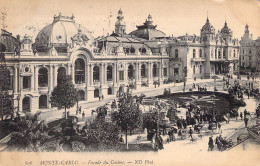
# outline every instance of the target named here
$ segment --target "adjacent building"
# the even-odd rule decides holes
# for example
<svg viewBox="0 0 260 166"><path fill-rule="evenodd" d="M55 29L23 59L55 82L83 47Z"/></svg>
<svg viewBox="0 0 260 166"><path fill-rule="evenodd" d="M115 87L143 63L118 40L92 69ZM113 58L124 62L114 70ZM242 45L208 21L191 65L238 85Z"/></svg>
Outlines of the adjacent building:
<svg viewBox="0 0 260 166"><path fill-rule="evenodd" d="M201 29L200 36L194 35L188 35L188 34L174 38L168 40L170 47L170 75L169 79L177 82L184 81L185 76L187 79L206 78L210 78L217 74L235 74L238 72L239 58L239 43L238 39L233 38L233 34L232 30L228 26L226 21L221 31L216 32L214 28L207 17L205 25Z"/></svg>
<svg viewBox="0 0 260 166"><path fill-rule="evenodd" d="M243 70L251 72L260 71L259 66L260 61L259 59L260 55L259 50L260 42L260 38L253 40L253 35L249 33L249 27L247 24L245 27L245 31L243 37L241 38L240 45L240 64L241 70Z"/></svg>

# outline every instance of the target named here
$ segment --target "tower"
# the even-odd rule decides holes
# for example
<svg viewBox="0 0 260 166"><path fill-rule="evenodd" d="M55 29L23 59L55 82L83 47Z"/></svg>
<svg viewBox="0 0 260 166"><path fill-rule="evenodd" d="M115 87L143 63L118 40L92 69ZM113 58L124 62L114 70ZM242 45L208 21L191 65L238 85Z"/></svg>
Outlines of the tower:
<svg viewBox="0 0 260 166"><path fill-rule="evenodd" d="M118 34L125 34L126 33L125 30L126 24L123 19L124 19L123 13L121 9L118 11L118 13L117 20L115 24L115 33Z"/></svg>

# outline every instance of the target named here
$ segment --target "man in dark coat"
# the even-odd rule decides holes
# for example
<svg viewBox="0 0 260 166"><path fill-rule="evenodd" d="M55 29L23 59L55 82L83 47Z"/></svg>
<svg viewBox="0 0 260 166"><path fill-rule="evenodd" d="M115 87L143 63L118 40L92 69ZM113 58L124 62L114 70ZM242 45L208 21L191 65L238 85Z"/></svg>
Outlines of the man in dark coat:
<svg viewBox="0 0 260 166"><path fill-rule="evenodd" d="M209 149L212 151L214 147L214 145L213 136L210 136L209 139L208 146L209 144Z"/></svg>

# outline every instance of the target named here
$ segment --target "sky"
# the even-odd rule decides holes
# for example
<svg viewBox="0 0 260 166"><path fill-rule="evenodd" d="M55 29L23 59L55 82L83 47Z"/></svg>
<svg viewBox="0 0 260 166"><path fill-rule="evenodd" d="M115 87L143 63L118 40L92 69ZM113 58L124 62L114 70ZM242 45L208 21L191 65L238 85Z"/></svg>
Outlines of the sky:
<svg viewBox="0 0 260 166"><path fill-rule="evenodd" d="M224 25L225 20L233 32L233 36L240 39L244 33L245 25L248 24L250 33L253 34L253 38L256 39L260 34L260 0L159 0L85 0L0 0L0 10L6 12L7 14L5 21L7 27L6 29L15 35L19 34L22 36L27 34L35 38L38 32L45 26L52 23L54 15L62 14L68 16L75 15L75 21L94 33L92 34L96 37L113 32L118 10L121 8L124 16L124 20L126 23L126 32L129 33L136 29L136 25L142 25L149 14L153 17L153 21L159 30L163 31L168 36L174 36L185 35L186 33L200 35L200 30L205 23L208 14L210 22L216 30L220 30Z"/></svg>

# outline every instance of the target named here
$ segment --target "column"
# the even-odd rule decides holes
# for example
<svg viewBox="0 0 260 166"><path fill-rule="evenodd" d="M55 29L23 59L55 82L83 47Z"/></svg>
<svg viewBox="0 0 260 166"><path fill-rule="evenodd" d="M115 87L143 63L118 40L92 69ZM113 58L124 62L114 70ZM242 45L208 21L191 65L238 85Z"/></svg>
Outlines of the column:
<svg viewBox="0 0 260 166"><path fill-rule="evenodd" d="M128 68L127 64L124 64L124 81L127 85L128 81Z"/></svg>
<svg viewBox="0 0 260 166"><path fill-rule="evenodd" d="M49 92L50 94L53 89L53 67L51 64L49 67Z"/></svg>
<svg viewBox="0 0 260 166"><path fill-rule="evenodd" d="M75 68L73 64L71 66L71 73L72 83L75 84Z"/></svg>
<svg viewBox="0 0 260 166"><path fill-rule="evenodd" d="M147 65L147 80L148 88L150 85L150 76L151 72L150 67L150 62L148 62Z"/></svg>
<svg viewBox="0 0 260 166"><path fill-rule="evenodd" d="M93 66L94 65L90 64L90 74L89 72L90 78L90 86L93 86Z"/></svg>
<svg viewBox="0 0 260 166"><path fill-rule="evenodd" d="M17 75L17 70L18 70L17 66L14 66L14 78L13 85L14 93L17 93L18 86L17 81L18 73Z"/></svg>
<svg viewBox="0 0 260 166"><path fill-rule="evenodd" d="M104 67L102 63L100 65L100 79L99 77L100 81L100 85L103 85L104 83Z"/></svg>
<svg viewBox="0 0 260 166"><path fill-rule="evenodd" d="M112 74L113 79L113 83L116 84L116 64L114 62L113 67L113 76Z"/></svg>
<svg viewBox="0 0 260 166"><path fill-rule="evenodd" d="M141 81L141 63L138 63L138 80Z"/></svg>
<svg viewBox="0 0 260 166"><path fill-rule="evenodd" d="M138 79L138 63L135 63L135 81L139 80Z"/></svg>
<svg viewBox="0 0 260 166"><path fill-rule="evenodd" d="M107 64L104 64L104 83L106 86L107 82ZM114 74L115 73L112 73L112 77Z"/></svg>
<svg viewBox="0 0 260 166"><path fill-rule="evenodd" d="M88 74L88 69L89 69L87 64L85 64L85 80L86 88L89 84L88 83L88 75L87 72Z"/></svg>
<svg viewBox="0 0 260 166"><path fill-rule="evenodd" d="M38 91L38 67L36 66L34 66L34 74L35 78L34 76L34 83L35 81L34 86L34 91Z"/></svg>
<svg viewBox="0 0 260 166"><path fill-rule="evenodd" d="M34 72L35 68L34 68L32 69L33 73L30 78L31 84L31 86L30 91L34 91L34 82L35 76L34 78L35 74L34 76L35 70Z"/></svg>
<svg viewBox="0 0 260 166"><path fill-rule="evenodd" d="M158 81L160 81L161 83L162 79L161 76L162 78L162 65L163 64L159 63L159 72Z"/></svg>
<svg viewBox="0 0 260 166"><path fill-rule="evenodd" d="M53 65L54 74L53 77L53 87L57 86L57 66L55 65Z"/></svg>
<svg viewBox="0 0 260 166"><path fill-rule="evenodd" d="M71 75L71 64L68 64L67 67L68 67L67 72L68 75Z"/></svg>

